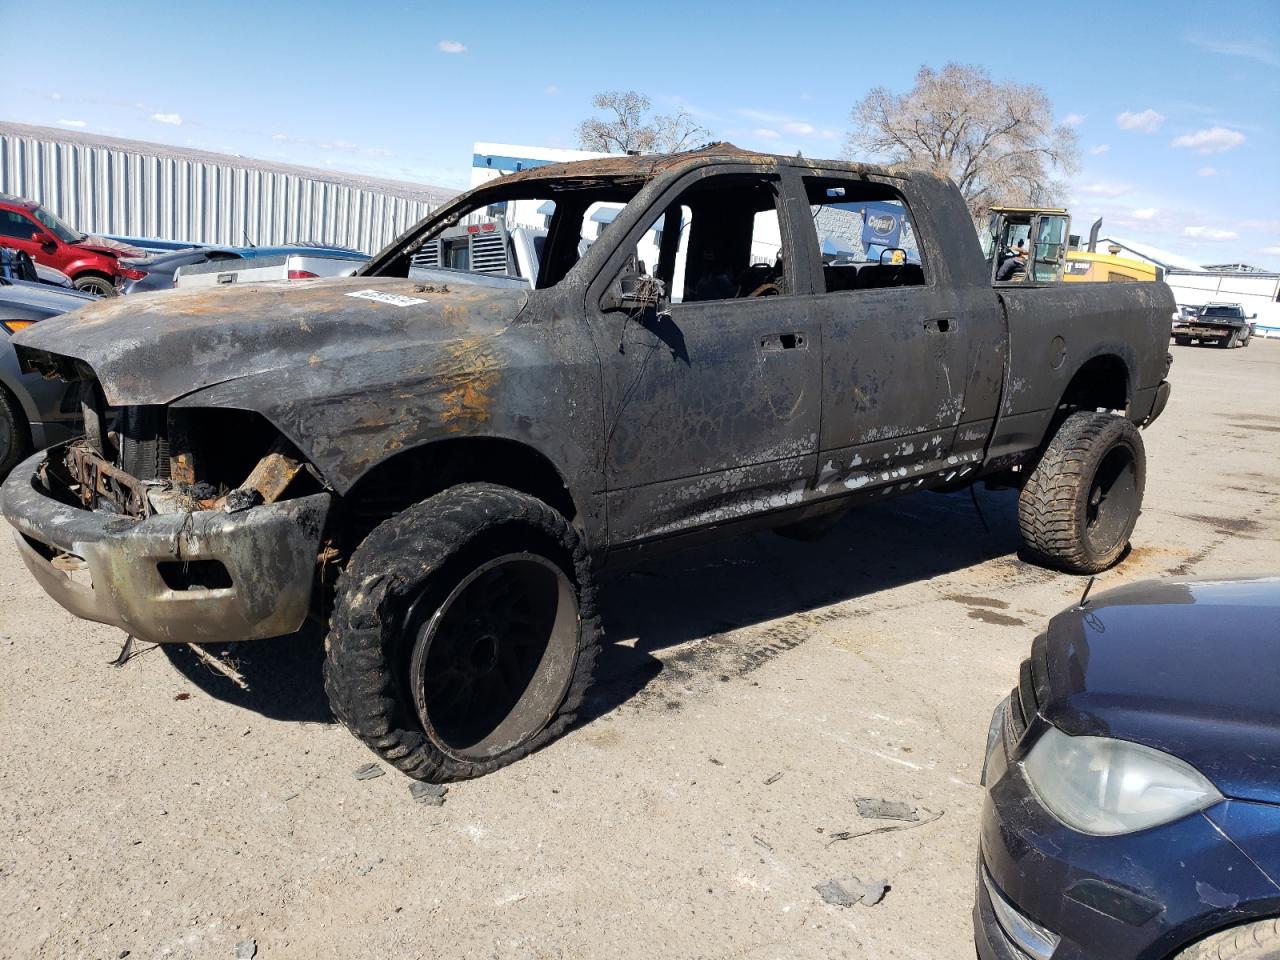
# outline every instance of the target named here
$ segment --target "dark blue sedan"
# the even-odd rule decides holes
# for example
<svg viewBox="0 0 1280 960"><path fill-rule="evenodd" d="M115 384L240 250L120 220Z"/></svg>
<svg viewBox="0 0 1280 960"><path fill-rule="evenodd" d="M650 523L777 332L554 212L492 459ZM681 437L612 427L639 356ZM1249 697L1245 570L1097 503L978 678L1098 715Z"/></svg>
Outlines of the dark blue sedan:
<svg viewBox="0 0 1280 960"><path fill-rule="evenodd" d="M974 921L978 954L984 960L1113 960L1169 958L1280 958L1280 719L1280 578L1246 580L1145 582L1109 591L1060 613L1034 642L1013 693L997 708L990 729L983 772L984 800Z"/></svg>

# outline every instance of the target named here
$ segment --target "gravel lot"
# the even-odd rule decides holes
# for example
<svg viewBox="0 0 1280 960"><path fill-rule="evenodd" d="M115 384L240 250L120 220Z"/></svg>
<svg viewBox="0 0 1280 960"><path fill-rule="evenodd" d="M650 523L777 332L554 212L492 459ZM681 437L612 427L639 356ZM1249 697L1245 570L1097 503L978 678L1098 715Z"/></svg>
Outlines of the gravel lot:
<svg viewBox="0 0 1280 960"><path fill-rule="evenodd" d="M110 667L123 635L73 618L41 594L4 535L0 550L0 955L15 957L235 957L237 942L256 939L258 958L381 957L973 957L970 921L981 752L991 708L1015 683L1017 666L1046 618L1078 597L1085 581L1020 562L1012 493L979 492L986 530L967 496L920 494L853 513L824 541L807 545L761 534L690 552L606 581L607 648L586 723L543 752L484 780L453 786L442 808L414 803L399 773L357 782L352 773L373 756L331 721L321 688L319 634L313 631L236 650L247 692L180 650L147 649L122 668ZM1146 437L1149 465L1146 505L1128 558L1094 588L1172 574L1242 574L1280 570L1280 342L1256 341L1245 351L1174 347L1173 400ZM856 796L906 801L936 819L901 830L832 840L889 823L858 818ZM891 885L879 905L838 908L820 900L814 884L850 875Z"/></svg>

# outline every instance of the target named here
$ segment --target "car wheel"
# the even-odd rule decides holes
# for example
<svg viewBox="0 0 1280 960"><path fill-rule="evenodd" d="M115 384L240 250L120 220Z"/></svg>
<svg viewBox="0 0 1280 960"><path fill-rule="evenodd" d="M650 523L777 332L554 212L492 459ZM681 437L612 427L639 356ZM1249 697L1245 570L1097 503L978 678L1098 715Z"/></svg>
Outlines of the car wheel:
<svg viewBox="0 0 1280 960"><path fill-rule="evenodd" d="M1203 939L1173 956L1172 960L1275 960L1280 957L1280 918L1271 918L1230 928Z"/></svg>
<svg viewBox="0 0 1280 960"><path fill-rule="evenodd" d="M335 716L379 756L415 779L438 782L472 778L496 770L546 745L573 724L591 679L601 634L589 558L574 528L558 512L530 496L493 484L464 484L448 489L383 522L358 546L340 580L326 645L325 685Z"/></svg>
<svg viewBox="0 0 1280 960"><path fill-rule="evenodd" d="M76 289L103 297L115 296L117 291L109 278L100 275L86 274L75 278L74 283Z"/></svg>
<svg viewBox="0 0 1280 960"><path fill-rule="evenodd" d="M1064 419L1020 491L1018 510L1022 538L1033 558L1048 566L1074 573L1096 573L1111 567L1124 552L1140 512L1145 482L1145 449L1137 428L1125 417L1105 413L1077 412Z"/></svg>
<svg viewBox="0 0 1280 960"><path fill-rule="evenodd" d="M32 446L25 416L16 400L4 387L0 385L0 479L6 477L12 468L23 459Z"/></svg>
<svg viewBox="0 0 1280 960"><path fill-rule="evenodd" d="M1216 346L1220 348L1229 349L1235 346L1236 342L1236 335L1233 333L1216 341Z"/></svg>
<svg viewBox="0 0 1280 960"><path fill-rule="evenodd" d="M1175 336L1174 340L1176 345L1183 346L1190 346L1193 338L1186 336Z"/></svg>

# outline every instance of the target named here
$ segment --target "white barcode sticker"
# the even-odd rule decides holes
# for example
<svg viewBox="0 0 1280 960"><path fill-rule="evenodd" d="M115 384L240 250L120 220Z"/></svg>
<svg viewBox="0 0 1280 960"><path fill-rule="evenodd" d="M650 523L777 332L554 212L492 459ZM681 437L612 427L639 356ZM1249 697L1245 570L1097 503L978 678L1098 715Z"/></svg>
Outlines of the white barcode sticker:
<svg viewBox="0 0 1280 960"><path fill-rule="evenodd" d="M370 300L391 305L403 307L427 302L425 299L383 292L369 289L346 293L347 296Z"/></svg>

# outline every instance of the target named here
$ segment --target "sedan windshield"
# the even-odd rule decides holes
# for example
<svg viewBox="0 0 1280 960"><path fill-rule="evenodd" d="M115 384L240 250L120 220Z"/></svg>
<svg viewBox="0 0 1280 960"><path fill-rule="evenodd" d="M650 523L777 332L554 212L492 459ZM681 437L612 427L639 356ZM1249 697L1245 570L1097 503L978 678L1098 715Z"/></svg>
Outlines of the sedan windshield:
<svg viewBox="0 0 1280 960"><path fill-rule="evenodd" d="M51 232L57 236L62 242L70 244L79 242L84 239L86 235L74 230L44 208L37 206L32 212L37 219Z"/></svg>

